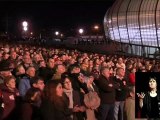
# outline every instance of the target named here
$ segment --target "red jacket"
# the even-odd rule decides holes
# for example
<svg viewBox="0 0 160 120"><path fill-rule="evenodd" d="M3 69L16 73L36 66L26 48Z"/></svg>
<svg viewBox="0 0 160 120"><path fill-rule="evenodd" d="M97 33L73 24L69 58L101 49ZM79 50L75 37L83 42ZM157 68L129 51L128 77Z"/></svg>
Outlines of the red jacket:
<svg viewBox="0 0 160 120"><path fill-rule="evenodd" d="M129 76L129 82L133 85L135 85L135 74L134 73L130 73Z"/></svg>

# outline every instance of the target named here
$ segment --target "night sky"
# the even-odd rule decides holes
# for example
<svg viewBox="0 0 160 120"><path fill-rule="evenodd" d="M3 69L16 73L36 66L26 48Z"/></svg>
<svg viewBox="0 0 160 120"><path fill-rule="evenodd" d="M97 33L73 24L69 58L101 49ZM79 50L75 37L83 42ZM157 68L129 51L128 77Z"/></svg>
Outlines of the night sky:
<svg viewBox="0 0 160 120"><path fill-rule="evenodd" d="M16 32L20 29L22 20L26 20L29 21L30 29L34 32L39 31L44 29L46 30L48 29L59 30L63 32L70 32L74 31L80 27L82 27L85 29L89 29L96 24L101 25L99 26L103 27L103 22L104 16L108 8L113 4L114 0L103 0L91 1L83 0L79 1L73 0L75 1L65 0L48 0L42 1L44 0L38 1L39 0L31 1L11 1L7 0L9 1L1 1L0 4L0 30L1 32L6 31L7 27L8 28L8 32Z"/></svg>

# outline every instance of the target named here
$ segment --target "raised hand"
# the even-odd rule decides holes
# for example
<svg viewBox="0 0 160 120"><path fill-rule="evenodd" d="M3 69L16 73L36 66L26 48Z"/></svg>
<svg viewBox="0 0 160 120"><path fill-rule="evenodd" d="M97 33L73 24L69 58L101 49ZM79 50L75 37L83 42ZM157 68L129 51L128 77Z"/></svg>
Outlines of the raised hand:
<svg viewBox="0 0 160 120"><path fill-rule="evenodd" d="M140 93L137 93L137 95L139 98L140 99L144 99L145 95L142 91L140 95Z"/></svg>

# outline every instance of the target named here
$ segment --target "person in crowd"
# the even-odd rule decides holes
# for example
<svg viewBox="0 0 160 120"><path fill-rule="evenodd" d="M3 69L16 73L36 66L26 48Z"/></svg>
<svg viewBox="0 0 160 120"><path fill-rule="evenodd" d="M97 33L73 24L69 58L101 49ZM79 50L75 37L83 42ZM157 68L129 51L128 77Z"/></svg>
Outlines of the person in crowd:
<svg viewBox="0 0 160 120"><path fill-rule="evenodd" d="M118 89L116 89L116 100L114 110L114 119L117 120L118 120L118 114L120 111L120 119L123 120L123 116L124 102L126 98L127 93L128 81L125 80L124 75L125 77L125 72L123 68L117 68L116 71L116 76L114 77L114 81L116 84L120 84L119 85Z"/></svg>
<svg viewBox="0 0 160 120"><path fill-rule="evenodd" d="M21 63L18 64L24 65L22 66L26 69L25 70L30 66L32 66L32 60L29 53L27 54L28 53L24 54L23 58Z"/></svg>
<svg viewBox="0 0 160 120"><path fill-rule="evenodd" d="M130 72L128 79L129 77L129 82L131 85L135 85L135 78L136 68L132 68L131 70L131 74Z"/></svg>
<svg viewBox="0 0 160 120"><path fill-rule="evenodd" d="M87 118L85 119L90 120L97 120L98 114L98 108L100 105L100 101L98 87L95 85L94 80L94 76L92 74L88 74L84 79L86 79L83 81L85 81L87 85L88 93L84 95L84 102L86 106L86 116Z"/></svg>
<svg viewBox="0 0 160 120"><path fill-rule="evenodd" d="M1 88L3 105L0 107L4 107L3 108L2 120L10 120L12 117L14 120L15 116L13 115L16 115L16 103L17 101L15 100L18 100L19 93L17 89L16 88L16 80L14 76L9 76L5 77L3 86Z"/></svg>
<svg viewBox="0 0 160 120"><path fill-rule="evenodd" d="M29 66L26 71L26 75L20 80L18 88L19 88L20 96L23 98L25 95L28 89L31 88L31 81L35 76L35 68L33 66Z"/></svg>
<svg viewBox="0 0 160 120"><path fill-rule="evenodd" d="M3 111L4 109L4 105L2 93L1 88L0 90L0 120L2 120Z"/></svg>
<svg viewBox="0 0 160 120"><path fill-rule="evenodd" d="M118 58L118 60L116 64L116 67L119 68L119 67L124 69L125 70L126 70L126 66L125 63L124 63L122 58L120 58L122 57Z"/></svg>
<svg viewBox="0 0 160 120"><path fill-rule="evenodd" d="M116 96L115 90L117 86L118 88L118 85L114 84L113 78L110 77L110 71L108 67L103 67L102 69L101 67L101 72L98 82L99 91L100 93L101 103L99 111L100 112L99 119L100 120L114 120L114 114L115 98L115 94Z"/></svg>
<svg viewBox="0 0 160 120"><path fill-rule="evenodd" d="M10 62L11 66L13 69L16 68L17 64L17 53L14 51L13 50L10 54L10 56L8 60Z"/></svg>
<svg viewBox="0 0 160 120"><path fill-rule="evenodd" d="M128 91L128 95L126 101L125 99L124 110L124 120L134 120L135 118L135 86L129 86Z"/></svg>
<svg viewBox="0 0 160 120"><path fill-rule="evenodd" d="M32 88L29 89L25 95L24 98L22 102L21 109L20 119L23 120L41 120L40 107L41 95L41 91L37 88L32 87Z"/></svg>
<svg viewBox="0 0 160 120"><path fill-rule="evenodd" d="M157 88L157 82L156 78L150 78L148 83L149 85L149 91L145 93L137 93L137 94L139 98L139 104L142 109L142 117L154 119L160 118L160 94Z"/></svg>
<svg viewBox="0 0 160 120"><path fill-rule="evenodd" d="M79 93L77 91L73 90L71 81L68 75L66 73L64 76L63 74L61 81L62 79L63 90L65 94L66 94L69 99L69 105L68 107L72 109L76 106L79 110L75 112L73 112L73 114L71 116L72 119L75 120L84 120L84 116L83 112L85 112L85 107L83 102L80 97Z"/></svg>
<svg viewBox="0 0 160 120"><path fill-rule="evenodd" d="M74 112L78 112L79 110L80 109L76 106L72 109L69 108L69 100L66 94L63 93L63 90L62 85L60 81L54 80L56 81L51 81L48 83L47 84L44 91L44 98L42 99L41 110L42 119L45 120L72 120L71 116L73 113Z"/></svg>
<svg viewBox="0 0 160 120"><path fill-rule="evenodd" d="M52 78L52 80L60 80L61 79L61 75L66 71L65 65L61 64L57 64L55 67L55 73Z"/></svg>
<svg viewBox="0 0 160 120"><path fill-rule="evenodd" d="M20 80L25 76L25 70L23 66L24 65L18 65L15 70L15 75L14 75L16 78L16 87L18 88Z"/></svg>
<svg viewBox="0 0 160 120"><path fill-rule="evenodd" d="M36 71L39 69L39 62L41 59L40 55L39 54L35 54L33 57L33 66L35 67Z"/></svg>
<svg viewBox="0 0 160 120"><path fill-rule="evenodd" d="M43 78L44 80L44 82L45 84L51 80L53 75L55 72L54 67L55 69L55 60L52 58L48 58L47 62L47 66L43 69L39 69L39 76Z"/></svg>
<svg viewBox="0 0 160 120"><path fill-rule="evenodd" d="M37 88L42 92L43 91L45 86L43 78L36 76L32 79L31 78L30 84L31 82L31 87L36 88Z"/></svg>
<svg viewBox="0 0 160 120"><path fill-rule="evenodd" d="M78 64L72 64L74 65L70 65L68 69L68 74L70 78L72 85L73 90L78 91L82 99L83 99L85 93L88 93L87 85L84 80L84 75L81 73L79 72L81 72L80 67Z"/></svg>
<svg viewBox="0 0 160 120"><path fill-rule="evenodd" d="M10 76L12 75L10 65L11 64L7 61L1 61L0 64L0 84L4 83L4 81L5 77Z"/></svg>

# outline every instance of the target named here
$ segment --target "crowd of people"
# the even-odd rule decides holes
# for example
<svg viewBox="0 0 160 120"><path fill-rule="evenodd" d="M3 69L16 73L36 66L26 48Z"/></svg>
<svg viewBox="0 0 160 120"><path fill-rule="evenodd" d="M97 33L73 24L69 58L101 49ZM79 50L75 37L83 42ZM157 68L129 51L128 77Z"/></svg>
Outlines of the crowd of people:
<svg viewBox="0 0 160 120"><path fill-rule="evenodd" d="M49 120L120 120L135 120L135 114L134 102L135 96L135 72L160 72L160 63L155 60L141 58L112 55L107 55L92 53L86 53L76 50L59 49L55 48L49 48L34 46L23 45L19 44L15 45L9 44L0 44L0 120Z"/></svg>

